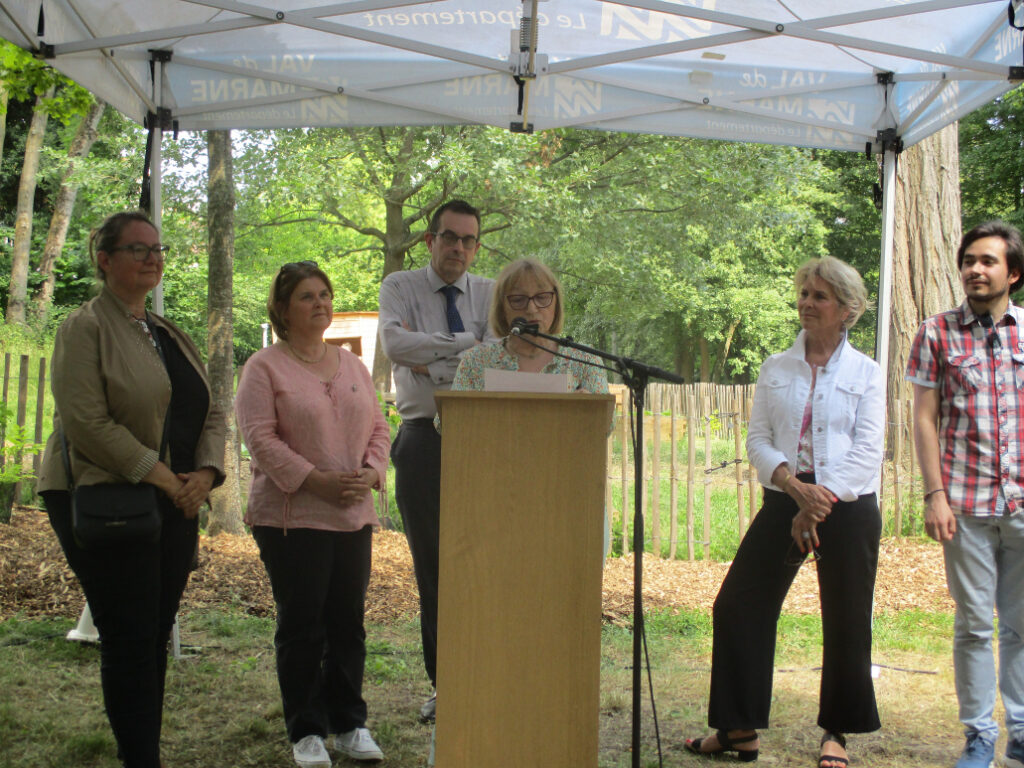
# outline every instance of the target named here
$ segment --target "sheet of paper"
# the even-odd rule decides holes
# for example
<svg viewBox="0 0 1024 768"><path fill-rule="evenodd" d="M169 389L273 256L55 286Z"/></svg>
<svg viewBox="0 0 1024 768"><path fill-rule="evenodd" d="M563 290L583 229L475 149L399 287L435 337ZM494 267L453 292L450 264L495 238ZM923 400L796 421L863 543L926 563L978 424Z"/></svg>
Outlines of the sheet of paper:
<svg viewBox="0 0 1024 768"><path fill-rule="evenodd" d="M484 391L523 392L552 393L565 393L569 391L569 374L559 374L522 372L494 369L484 369Z"/></svg>

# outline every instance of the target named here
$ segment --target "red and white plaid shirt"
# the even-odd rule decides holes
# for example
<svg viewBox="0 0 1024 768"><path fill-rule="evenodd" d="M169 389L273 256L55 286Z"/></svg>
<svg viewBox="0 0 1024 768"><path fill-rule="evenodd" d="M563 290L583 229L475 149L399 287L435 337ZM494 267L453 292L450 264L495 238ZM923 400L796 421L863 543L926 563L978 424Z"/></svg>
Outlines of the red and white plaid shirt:
<svg viewBox="0 0 1024 768"><path fill-rule="evenodd" d="M913 383L940 390L939 434L943 483L951 510L965 515L988 516L997 514L1000 488L1006 501L1004 515L1024 511L1024 340L1020 332L1024 311L1010 302L1005 315L986 331L966 301L958 308L930 317L922 323L911 349L906 378Z"/></svg>

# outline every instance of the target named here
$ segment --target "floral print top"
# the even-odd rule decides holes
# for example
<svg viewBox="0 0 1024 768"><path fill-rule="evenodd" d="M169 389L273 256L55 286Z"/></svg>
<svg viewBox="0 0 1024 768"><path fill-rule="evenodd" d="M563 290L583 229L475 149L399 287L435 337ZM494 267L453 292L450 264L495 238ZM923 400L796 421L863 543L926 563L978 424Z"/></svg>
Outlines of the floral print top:
<svg viewBox="0 0 1024 768"><path fill-rule="evenodd" d="M487 368L514 371L519 371L519 357L505 348L504 341L492 344L476 345L464 353L452 384L452 390L484 390L484 372ZM601 363L594 355L570 348L559 346L558 353L574 358L572 360L557 356L543 369L543 373L565 373L569 375L570 391L581 390L597 394L609 393L605 369L596 366Z"/></svg>

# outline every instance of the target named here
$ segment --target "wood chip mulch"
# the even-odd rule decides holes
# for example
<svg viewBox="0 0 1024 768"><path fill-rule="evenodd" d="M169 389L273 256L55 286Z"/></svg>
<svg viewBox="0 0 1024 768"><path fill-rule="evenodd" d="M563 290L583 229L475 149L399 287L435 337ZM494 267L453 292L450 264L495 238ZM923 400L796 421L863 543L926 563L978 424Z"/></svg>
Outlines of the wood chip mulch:
<svg viewBox="0 0 1024 768"><path fill-rule="evenodd" d="M70 571L44 512L17 506L11 525L0 525L0 618L54 616L77 618L84 602L76 577ZM273 596L253 538L223 534L215 537L201 537L199 570L193 574L183 600L183 610L235 606L257 617L273 615ZM912 609L952 612L953 605L946 588L941 546L930 542L890 539L882 541L875 598L877 611L890 612ZM409 617L418 611L416 588L408 549L403 534L382 529L374 537L373 567L367 603L367 620L378 624ZM728 567L728 563L670 561L644 557L644 605L648 609L710 609ZM626 623L633 610L633 557L609 558L604 571L604 614L607 621ZM817 586L813 566L804 565L790 590L784 610L795 613L809 613L818 611Z"/></svg>

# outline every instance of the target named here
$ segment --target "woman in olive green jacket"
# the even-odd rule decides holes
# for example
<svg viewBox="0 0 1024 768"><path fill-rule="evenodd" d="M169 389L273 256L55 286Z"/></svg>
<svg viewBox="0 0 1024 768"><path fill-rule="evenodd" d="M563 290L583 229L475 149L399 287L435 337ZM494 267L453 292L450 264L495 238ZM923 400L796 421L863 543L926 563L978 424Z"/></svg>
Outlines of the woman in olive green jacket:
<svg viewBox="0 0 1024 768"><path fill-rule="evenodd" d="M160 731L167 644L197 545L197 515L211 488L223 480L225 418L214 404L199 352L186 334L168 320L146 311L146 296L161 280L166 249L145 213L131 212L113 215L90 236L90 248L102 285L99 295L71 314L57 333L52 364L52 386L56 408L54 427L44 456L39 485L53 527L70 564L82 585L101 639L101 675L105 706L125 768L160 768ZM62 433L67 440L74 485L147 482L158 489L162 526L158 542L85 549L78 545L72 531L68 485L63 461ZM167 452L159 455L167 419Z"/></svg>

